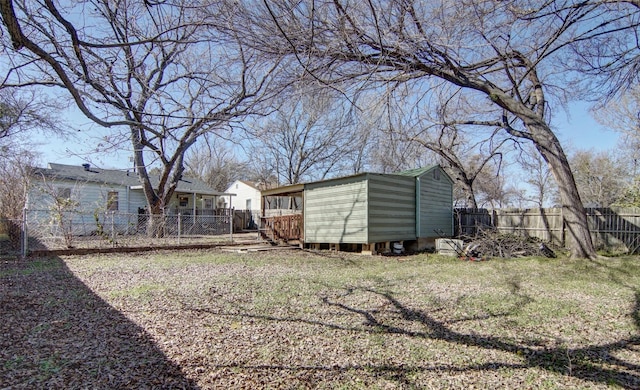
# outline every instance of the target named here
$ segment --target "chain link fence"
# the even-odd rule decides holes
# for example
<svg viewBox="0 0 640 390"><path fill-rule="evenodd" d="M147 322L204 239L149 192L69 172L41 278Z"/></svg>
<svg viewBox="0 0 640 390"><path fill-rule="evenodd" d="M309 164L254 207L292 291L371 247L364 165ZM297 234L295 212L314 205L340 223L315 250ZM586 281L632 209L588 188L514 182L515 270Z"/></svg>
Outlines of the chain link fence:
<svg viewBox="0 0 640 390"><path fill-rule="evenodd" d="M233 241L233 220L228 212L224 215L156 215L109 212L89 214L76 212L57 212L49 210L25 210L23 221L12 221L13 230L19 230L18 240L12 239L11 245L19 247L23 254L36 250L48 250L82 248L131 247L145 247L163 245L204 244Z"/></svg>
<svg viewBox="0 0 640 390"><path fill-rule="evenodd" d="M0 218L0 255L11 255L20 253L21 245L22 219L16 219Z"/></svg>

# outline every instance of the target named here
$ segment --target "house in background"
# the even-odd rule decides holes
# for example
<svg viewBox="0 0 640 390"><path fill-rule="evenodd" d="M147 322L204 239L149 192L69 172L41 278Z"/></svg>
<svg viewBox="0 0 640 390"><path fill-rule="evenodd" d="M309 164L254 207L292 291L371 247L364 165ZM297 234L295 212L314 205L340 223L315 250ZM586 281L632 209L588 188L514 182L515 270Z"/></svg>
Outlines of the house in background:
<svg viewBox="0 0 640 390"><path fill-rule="evenodd" d="M439 165L390 174L367 173L303 184L292 185L263 191L263 208L264 234L272 240L298 243L303 246L313 248L330 248L360 251L370 253L389 251L392 244L400 244L409 249L419 250L431 246L440 235L453 236L453 181ZM269 197L294 199L295 208L290 207L280 215L278 209L269 209Z"/></svg>
<svg viewBox="0 0 640 390"><path fill-rule="evenodd" d="M116 170L95 168L86 163L80 166L49 163L47 168L32 168L31 173L31 188L29 192L27 208L31 210L50 210L56 201L67 200L76 213L92 215L97 212L110 212L140 214L145 213L147 203L137 174L130 170ZM224 194L211 189L208 185L199 179L184 177L179 183L165 210L166 214L175 215L215 215L218 201ZM152 184L157 185L159 178L152 178Z"/></svg>
<svg viewBox="0 0 640 390"><path fill-rule="evenodd" d="M242 211L242 218L236 222L244 229L255 229L259 227L260 218L261 196L260 185L241 180L236 180L226 189L225 194L229 194L220 198L220 207L225 208L231 207L237 211L236 215L240 215L238 212Z"/></svg>
<svg viewBox="0 0 640 390"><path fill-rule="evenodd" d="M236 180L226 189L225 193L234 195L226 195L220 198L224 201L224 208L231 207L240 210L260 211L261 193L258 185L242 180Z"/></svg>

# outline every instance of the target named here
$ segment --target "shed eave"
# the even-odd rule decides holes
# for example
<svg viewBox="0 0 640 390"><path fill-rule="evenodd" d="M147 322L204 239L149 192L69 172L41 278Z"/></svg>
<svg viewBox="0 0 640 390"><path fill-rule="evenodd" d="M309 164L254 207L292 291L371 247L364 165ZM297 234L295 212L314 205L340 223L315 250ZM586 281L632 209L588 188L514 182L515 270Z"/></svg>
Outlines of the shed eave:
<svg viewBox="0 0 640 390"><path fill-rule="evenodd" d="M261 191L261 196L285 196L290 194L299 193L303 192L305 185L303 184L294 184L292 185L284 186L266 190Z"/></svg>

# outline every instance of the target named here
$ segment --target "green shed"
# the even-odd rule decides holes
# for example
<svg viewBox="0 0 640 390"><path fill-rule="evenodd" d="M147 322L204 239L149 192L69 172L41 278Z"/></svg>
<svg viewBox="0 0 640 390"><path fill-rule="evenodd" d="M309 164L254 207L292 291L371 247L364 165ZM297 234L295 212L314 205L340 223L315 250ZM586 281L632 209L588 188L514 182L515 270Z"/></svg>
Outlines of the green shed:
<svg viewBox="0 0 640 390"><path fill-rule="evenodd" d="M317 248L323 247L353 249L371 253L390 250L392 243L401 242L406 248L421 249L432 244L439 233L449 236L453 235L453 181L439 165L390 174L367 173L263 191L263 211L265 232L269 237L287 241L298 240L302 246ZM270 197L287 197L299 200L290 204L303 204L298 210L265 210L264 205L272 203L264 200Z"/></svg>

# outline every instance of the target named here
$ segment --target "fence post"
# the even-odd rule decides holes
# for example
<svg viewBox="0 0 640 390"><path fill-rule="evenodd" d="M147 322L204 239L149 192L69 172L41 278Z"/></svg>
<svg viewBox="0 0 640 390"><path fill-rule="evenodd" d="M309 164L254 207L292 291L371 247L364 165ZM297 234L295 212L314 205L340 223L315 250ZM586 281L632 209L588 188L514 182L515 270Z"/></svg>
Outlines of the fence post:
<svg viewBox="0 0 640 390"><path fill-rule="evenodd" d="M114 211L111 211L111 243L114 248L115 246L115 220L114 222L115 218ZM106 217L106 214L105 215Z"/></svg>
<svg viewBox="0 0 640 390"><path fill-rule="evenodd" d="M230 242L233 243L233 225L234 213L235 215L234 209L231 208L229 209L230 213Z"/></svg>
<svg viewBox="0 0 640 390"><path fill-rule="evenodd" d="M28 225L27 221L28 209L25 207L23 210L22 226L21 255L22 259L25 259L27 257L28 249Z"/></svg>
<svg viewBox="0 0 640 390"><path fill-rule="evenodd" d="M177 228L178 232L177 233L177 242L180 246L181 234L181 213L178 213L177 218L178 218L177 223Z"/></svg>

